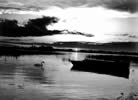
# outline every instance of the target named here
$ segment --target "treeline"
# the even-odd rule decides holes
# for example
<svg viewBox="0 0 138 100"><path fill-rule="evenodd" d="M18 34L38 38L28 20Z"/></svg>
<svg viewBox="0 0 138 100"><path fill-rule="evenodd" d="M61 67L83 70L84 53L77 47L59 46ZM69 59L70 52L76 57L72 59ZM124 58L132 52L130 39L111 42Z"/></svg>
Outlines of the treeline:
<svg viewBox="0 0 138 100"><path fill-rule="evenodd" d="M0 56L3 55L10 55L14 56L21 55L29 55L36 54L34 55L39 54L62 54L64 52L84 53L97 53L100 55L94 55L96 54L89 56L87 56L86 59L95 59L110 60L117 60L115 61L119 60L132 61L130 60L137 61L138 61L138 53L132 52L116 52L110 51L94 50L81 50L77 51L77 52L72 49L73 48L67 49L54 48L54 46L50 45L52 46L48 45L43 45L39 46L33 45L30 47L14 46L0 46Z"/></svg>
<svg viewBox="0 0 138 100"><path fill-rule="evenodd" d="M25 36L38 36L49 35L58 34L61 32L57 30L49 30L48 31L47 26L51 24L59 22L58 21L58 19L54 17L41 17L43 18L31 19L23 26L19 26L18 23L18 22L19 21L15 20L1 19L0 22L0 36L18 37Z"/></svg>
<svg viewBox="0 0 138 100"><path fill-rule="evenodd" d="M26 47L12 46L0 46L1 50L0 48L0 56L7 56L5 55L9 56L13 56L28 55L32 55L36 54L34 55L41 54L58 54L56 53L55 53L53 47L49 46L42 46L38 47L34 46L30 47Z"/></svg>

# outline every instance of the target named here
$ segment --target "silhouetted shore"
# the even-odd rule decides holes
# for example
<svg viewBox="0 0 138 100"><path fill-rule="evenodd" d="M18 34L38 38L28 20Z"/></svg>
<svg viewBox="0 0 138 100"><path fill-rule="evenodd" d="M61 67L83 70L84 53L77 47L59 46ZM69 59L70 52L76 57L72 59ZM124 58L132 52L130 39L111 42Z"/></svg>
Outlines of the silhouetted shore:
<svg viewBox="0 0 138 100"><path fill-rule="evenodd" d="M51 47L22 47L14 46L8 47L10 46L6 47L0 47L0 55L5 55L14 56L27 55L31 55L46 54L60 54L53 51L55 50Z"/></svg>
<svg viewBox="0 0 138 100"><path fill-rule="evenodd" d="M27 47L11 46L0 46L0 55L18 56L23 55L32 55L47 54L61 54L63 52L78 52L82 53L80 52L85 53L98 53L98 55L93 55L88 57L88 58L92 58L90 57L98 59L115 60L123 59L126 60L138 60L138 53L134 52L116 52L110 51L94 50L80 50L76 51L73 49L57 49L53 47L49 46L42 46L38 47L34 46L35 47L31 46L33 47Z"/></svg>

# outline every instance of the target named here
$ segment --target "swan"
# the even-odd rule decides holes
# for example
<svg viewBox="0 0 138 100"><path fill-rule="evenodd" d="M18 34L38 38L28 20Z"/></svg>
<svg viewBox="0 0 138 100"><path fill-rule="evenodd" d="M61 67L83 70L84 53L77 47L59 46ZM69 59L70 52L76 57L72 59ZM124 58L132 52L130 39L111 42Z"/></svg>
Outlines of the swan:
<svg viewBox="0 0 138 100"><path fill-rule="evenodd" d="M33 65L37 67L42 67L45 62L43 61L41 63L37 63Z"/></svg>
<svg viewBox="0 0 138 100"><path fill-rule="evenodd" d="M22 84L17 85L19 89L24 89L24 83Z"/></svg>

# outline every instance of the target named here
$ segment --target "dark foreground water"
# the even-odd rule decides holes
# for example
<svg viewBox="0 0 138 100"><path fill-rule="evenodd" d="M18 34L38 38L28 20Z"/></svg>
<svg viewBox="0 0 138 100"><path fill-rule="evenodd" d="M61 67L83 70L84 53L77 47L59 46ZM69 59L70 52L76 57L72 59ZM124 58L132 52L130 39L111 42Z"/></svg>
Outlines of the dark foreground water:
<svg viewBox="0 0 138 100"><path fill-rule="evenodd" d="M134 93L137 94L138 92L138 63L133 61L131 61L130 68L130 74L128 80L127 78L112 76L104 74L100 74L89 72L71 71L72 63L67 60L68 58L76 60L82 60L84 59L86 55L90 55L92 54L84 53L73 53L69 52L71 53L65 53L57 55L31 55L15 57L1 56L0 59L0 100L117 100L117 98L122 95L121 94L119 94L123 92L125 97L127 97ZM40 62L45 60L44 69L38 68L33 65ZM103 67L105 66L100 66Z"/></svg>

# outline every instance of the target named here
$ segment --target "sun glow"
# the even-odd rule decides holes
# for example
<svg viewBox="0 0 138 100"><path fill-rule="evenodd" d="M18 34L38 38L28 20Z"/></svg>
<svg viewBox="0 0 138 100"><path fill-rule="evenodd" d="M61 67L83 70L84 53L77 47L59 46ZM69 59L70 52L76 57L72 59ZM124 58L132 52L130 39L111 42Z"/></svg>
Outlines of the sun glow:
<svg viewBox="0 0 138 100"><path fill-rule="evenodd" d="M79 48L73 48L74 49L72 50L76 52L80 50Z"/></svg>
<svg viewBox="0 0 138 100"><path fill-rule="evenodd" d="M127 20L127 18L136 17L138 16L138 14L132 14L128 12L123 12L109 9L102 7L92 7L82 6L80 7L70 7L66 8L54 7L49 7L48 9L36 11L25 11L7 10L6 13L13 14L13 13L20 14L27 14L36 15L40 17L45 16L49 16L54 17L52 16L59 18L59 21L56 23L52 24L47 27L50 30L66 30L74 32L80 32L84 34L91 34L95 36L91 37L87 37L82 35L74 34L69 34L67 33L49 36L43 37L39 39L41 39L40 41L44 40L45 41L52 41L50 42L57 41L73 41L92 42L110 42L114 40L115 40L115 35L122 32L132 32L134 29L130 27L135 26L137 25L133 25L132 20L131 21ZM134 33L137 30L135 29ZM110 35L110 36L108 35L109 33ZM125 22L124 20L125 18Z"/></svg>
<svg viewBox="0 0 138 100"><path fill-rule="evenodd" d="M48 29L53 30L64 30L75 31L81 32L87 34L87 33L90 34L99 35L107 33L111 33L120 31L119 25L120 24L113 19L119 18L123 18L134 17L138 16L135 14L131 14L127 12L122 12L105 8L100 6L96 7L88 7L84 5L84 6L77 7L73 7L63 8L65 9L58 7L49 7L49 8L45 10L33 11L18 11L14 10L8 11L8 9L6 13L10 13L10 14L14 13L23 14L28 14L40 16L53 16L59 18L59 19L58 23L53 24L48 26Z"/></svg>
<svg viewBox="0 0 138 100"><path fill-rule="evenodd" d="M62 9L64 10L59 9L58 11L60 11L59 16L57 12L55 15L60 18L59 22L48 27L51 30L57 29L59 30L63 30L76 31L90 34L99 35L107 33L116 32L118 29L118 24L119 23L115 22L114 18L125 18L129 17L129 13L124 12L120 12L112 10L107 9L102 7L96 7L90 8L82 7L78 8L80 7L76 8L72 8ZM52 11L55 12L53 9L50 14L49 12L49 16L51 14L52 16Z"/></svg>

